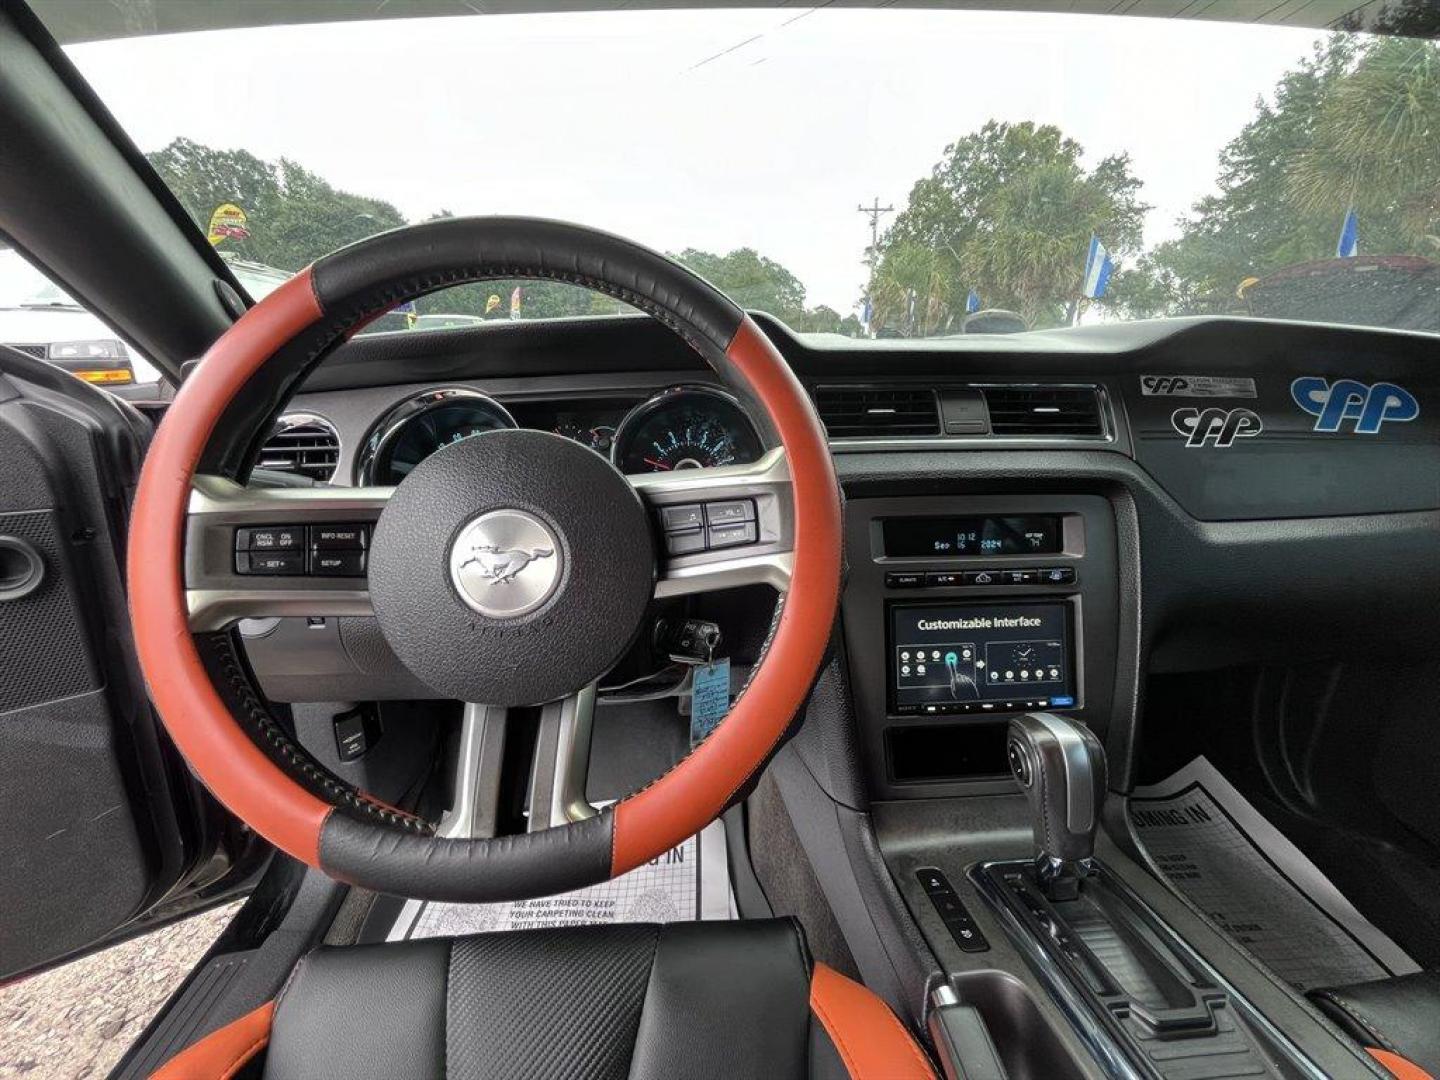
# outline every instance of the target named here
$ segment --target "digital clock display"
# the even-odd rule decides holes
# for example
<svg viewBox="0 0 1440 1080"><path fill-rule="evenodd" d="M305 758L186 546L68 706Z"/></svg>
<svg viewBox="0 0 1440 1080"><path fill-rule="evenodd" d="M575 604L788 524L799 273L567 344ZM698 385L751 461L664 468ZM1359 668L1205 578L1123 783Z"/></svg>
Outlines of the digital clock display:
<svg viewBox="0 0 1440 1080"><path fill-rule="evenodd" d="M1053 554L1062 551L1060 520L1059 516L1017 516L889 518L882 522L885 555L891 557L909 557L1010 556L1032 554Z"/></svg>

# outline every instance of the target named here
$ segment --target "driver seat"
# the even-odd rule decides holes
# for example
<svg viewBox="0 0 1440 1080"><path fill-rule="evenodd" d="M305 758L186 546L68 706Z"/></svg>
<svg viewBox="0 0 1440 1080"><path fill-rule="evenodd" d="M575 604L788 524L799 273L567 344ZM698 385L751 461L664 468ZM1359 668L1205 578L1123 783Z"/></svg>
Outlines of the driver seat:
<svg viewBox="0 0 1440 1080"><path fill-rule="evenodd" d="M569 1078L591 1080L694 1077L850 1080L933 1080L936 1074L924 1052L884 1002L862 986L811 959L798 922L778 919L761 921L626 925L519 931L378 945L318 948L303 958L277 997L171 1058L154 1076L159 1080L212 1080L259 1077L271 1080L404 1080L434 1077L452 1080Z"/></svg>

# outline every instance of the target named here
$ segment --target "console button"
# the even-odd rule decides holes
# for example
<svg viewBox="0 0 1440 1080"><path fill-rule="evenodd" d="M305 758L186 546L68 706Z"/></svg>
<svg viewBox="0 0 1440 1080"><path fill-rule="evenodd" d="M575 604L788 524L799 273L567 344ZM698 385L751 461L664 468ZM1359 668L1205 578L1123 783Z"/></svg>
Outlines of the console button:
<svg viewBox="0 0 1440 1080"><path fill-rule="evenodd" d="M749 500L733 500L735 501L711 502L704 504L706 520L712 526L755 520L756 514L754 503Z"/></svg>
<svg viewBox="0 0 1440 1080"><path fill-rule="evenodd" d="M997 570L967 571L964 576L964 583L968 586L985 586L1002 584L1002 572Z"/></svg>
<svg viewBox="0 0 1440 1080"><path fill-rule="evenodd" d="M954 587L962 585L964 581L964 573L957 572L935 572L927 573L925 577L925 586L930 587Z"/></svg>
<svg viewBox="0 0 1440 1080"><path fill-rule="evenodd" d="M362 524L328 524L326 525L311 525L310 530L310 538L312 549L319 551L352 550L362 549L368 547L369 526Z"/></svg>
<svg viewBox="0 0 1440 1080"><path fill-rule="evenodd" d="M1045 568L1039 572L1042 584L1071 584L1076 582L1077 578L1075 567Z"/></svg>
<svg viewBox="0 0 1440 1080"><path fill-rule="evenodd" d="M708 531L709 546L711 549L756 543L758 537L756 523L752 521L720 525L711 525Z"/></svg>
<svg viewBox="0 0 1440 1080"><path fill-rule="evenodd" d="M362 550L347 550L331 551L317 550L312 553L310 571L312 575L319 576L357 577L365 575L366 552Z"/></svg>
<svg viewBox="0 0 1440 1080"><path fill-rule="evenodd" d="M304 549L305 539L305 530L303 526L267 526L236 529L236 551L297 551Z"/></svg>
<svg viewBox="0 0 1440 1080"><path fill-rule="evenodd" d="M236 572L241 575L278 576L303 575L305 571L305 553L301 550L293 551L261 551L236 553Z"/></svg>
<svg viewBox="0 0 1440 1080"><path fill-rule="evenodd" d="M664 506L660 508L663 529L668 532L702 528L705 523L701 504L687 504L676 506Z"/></svg>
<svg viewBox="0 0 1440 1080"><path fill-rule="evenodd" d="M1037 570L1021 569L1000 570L1002 582L1008 585L1033 585L1039 583L1039 574Z"/></svg>
<svg viewBox="0 0 1440 1080"><path fill-rule="evenodd" d="M925 574L918 571L912 572L906 571L904 572L887 572L885 576L885 587L890 588L917 588L923 586L925 582Z"/></svg>
<svg viewBox="0 0 1440 1080"><path fill-rule="evenodd" d="M917 872L917 878L958 946L965 952L988 951L988 944L970 914L943 874L937 868L923 868Z"/></svg>
<svg viewBox="0 0 1440 1080"><path fill-rule="evenodd" d="M948 881L940 870L932 868L923 868L917 872L917 877L927 893L944 892L952 891Z"/></svg>
<svg viewBox="0 0 1440 1080"><path fill-rule="evenodd" d="M706 538L703 530L698 528L687 531L666 533L665 539L667 552L671 555L681 555L704 551L706 547Z"/></svg>

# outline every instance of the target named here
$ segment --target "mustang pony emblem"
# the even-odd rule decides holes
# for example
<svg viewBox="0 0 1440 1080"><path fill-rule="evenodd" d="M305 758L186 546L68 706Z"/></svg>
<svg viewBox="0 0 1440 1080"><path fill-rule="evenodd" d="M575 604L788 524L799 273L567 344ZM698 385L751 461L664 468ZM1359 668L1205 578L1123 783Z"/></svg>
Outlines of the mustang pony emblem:
<svg viewBox="0 0 1440 1080"><path fill-rule="evenodd" d="M495 582L503 584L509 583L533 561L554 556L553 548L535 548L531 549L501 548L487 544L473 544L469 556L458 568L463 569L472 564L478 565L483 576Z"/></svg>

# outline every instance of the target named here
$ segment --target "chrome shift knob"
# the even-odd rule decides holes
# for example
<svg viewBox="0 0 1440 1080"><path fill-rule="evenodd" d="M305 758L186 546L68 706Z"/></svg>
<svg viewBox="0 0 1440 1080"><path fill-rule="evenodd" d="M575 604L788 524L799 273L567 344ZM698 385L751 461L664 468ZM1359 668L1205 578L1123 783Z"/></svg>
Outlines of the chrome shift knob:
<svg viewBox="0 0 1440 1080"><path fill-rule="evenodd" d="M1012 773L1030 801L1038 877L1047 894L1056 900L1075 896L1079 880L1089 871L1100 813L1108 784L1104 750L1098 739L1085 725L1049 713L1034 713L1011 718L1008 729L1007 752Z"/></svg>

